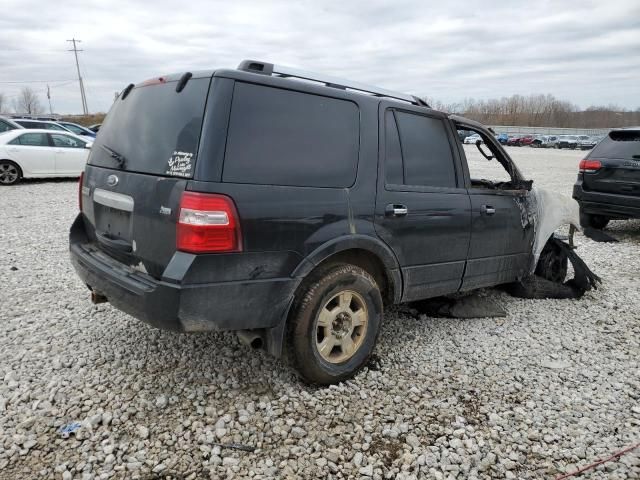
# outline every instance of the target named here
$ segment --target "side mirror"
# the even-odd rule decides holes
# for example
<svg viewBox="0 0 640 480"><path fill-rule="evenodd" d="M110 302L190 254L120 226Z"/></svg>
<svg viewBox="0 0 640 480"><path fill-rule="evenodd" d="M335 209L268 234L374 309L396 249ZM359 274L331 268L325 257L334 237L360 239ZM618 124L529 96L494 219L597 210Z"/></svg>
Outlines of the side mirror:
<svg viewBox="0 0 640 480"><path fill-rule="evenodd" d="M93 142L88 142L86 143L84 148L88 149L92 149L91 148L93 144Z"/></svg>

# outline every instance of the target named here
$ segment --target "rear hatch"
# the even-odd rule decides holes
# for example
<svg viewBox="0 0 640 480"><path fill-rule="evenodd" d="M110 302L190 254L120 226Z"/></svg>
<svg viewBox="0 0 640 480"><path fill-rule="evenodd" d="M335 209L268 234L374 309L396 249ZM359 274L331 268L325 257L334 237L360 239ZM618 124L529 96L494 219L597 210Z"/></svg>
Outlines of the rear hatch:
<svg viewBox="0 0 640 480"><path fill-rule="evenodd" d="M587 160L594 162L599 162L600 166L591 173L583 173L583 188L586 190L636 196L640 196L640 130L613 130L587 155Z"/></svg>
<svg viewBox="0 0 640 480"><path fill-rule="evenodd" d="M97 249L159 279L176 249L176 223L181 195L194 171L206 100L211 80L210 76L189 79L182 90L176 88L180 82L180 77L167 77L145 82L135 87L125 89L108 114L92 147L82 186L82 205L87 233Z"/></svg>

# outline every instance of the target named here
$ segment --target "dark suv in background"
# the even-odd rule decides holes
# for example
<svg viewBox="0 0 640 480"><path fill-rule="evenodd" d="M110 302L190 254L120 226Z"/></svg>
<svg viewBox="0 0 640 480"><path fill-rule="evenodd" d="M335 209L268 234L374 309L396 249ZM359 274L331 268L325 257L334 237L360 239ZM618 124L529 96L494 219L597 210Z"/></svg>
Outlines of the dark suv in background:
<svg viewBox="0 0 640 480"><path fill-rule="evenodd" d="M80 183L80 212L70 230L71 262L97 302L105 301L156 327L179 331L234 330L247 343L280 357L283 352L298 372L311 383L328 384L348 378L366 363L376 341L385 306L519 281L529 276L549 250L542 250L556 227L549 222L537 229L542 206L559 207L549 191L541 202L537 195L490 131L476 122L434 110L417 97L261 62L244 61L237 70L205 71L160 77L124 88L104 121ZM487 160L494 160L504 175L497 182L472 177L458 134L463 131L479 135L476 147ZM544 270L553 278L566 274L566 260L557 263L560 273Z"/></svg>
<svg viewBox="0 0 640 480"><path fill-rule="evenodd" d="M604 228L611 219L619 219L640 218L640 128L614 129L601 140L589 154L580 162L578 178L573 191L573 198L577 200L580 206L581 224L585 227Z"/></svg>

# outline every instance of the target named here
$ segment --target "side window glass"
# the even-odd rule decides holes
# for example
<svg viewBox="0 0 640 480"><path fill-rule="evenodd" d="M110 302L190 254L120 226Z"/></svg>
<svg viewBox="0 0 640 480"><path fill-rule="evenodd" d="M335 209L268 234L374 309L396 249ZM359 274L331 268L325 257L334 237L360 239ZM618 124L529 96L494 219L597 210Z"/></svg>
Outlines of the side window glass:
<svg viewBox="0 0 640 480"><path fill-rule="evenodd" d="M4 132L12 129L11 128L6 122L0 121L0 132Z"/></svg>
<svg viewBox="0 0 640 480"><path fill-rule="evenodd" d="M19 144L25 146L48 146L48 141L46 133L27 133L20 136L13 140L12 144Z"/></svg>
<svg viewBox="0 0 640 480"><path fill-rule="evenodd" d="M483 188L492 188L496 183L509 182L512 180L510 175L501 163L496 158L502 158L502 154L498 150L482 132L475 131L471 131L471 135L477 135L481 143L481 148L490 153L494 158L488 161L481 153L475 143L465 144L463 146L469 170L472 186ZM458 126L458 132L465 131Z"/></svg>
<svg viewBox="0 0 640 480"><path fill-rule="evenodd" d="M387 110L385 114L385 142L386 146L385 165L385 175L386 183L400 185L404 184L402 158L402 154L397 126L393 110Z"/></svg>
<svg viewBox="0 0 640 480"><path fill-rule="evenodd" d="M456 178L454 160L445 124L442 120L416 114L397 111L395 113L398 126L404 167L404 183L408 185L456 188Z"/></svg>
<svg viewBox="0 0 640 480"><path fill-rule="evenodd" d="M51 134L53 142L56 147L69 148L83 148L85 143L68 135L60 134L55 134Z"/></svg>
<svg viewBox="0 0 640 480"><path fill-rule="evenodd" d="M357 171L360 135L360 114L358 106L350 101L276 88L237 82L235 86L230 116L223 173L223 182L343 188L354 184Z"/></svg>

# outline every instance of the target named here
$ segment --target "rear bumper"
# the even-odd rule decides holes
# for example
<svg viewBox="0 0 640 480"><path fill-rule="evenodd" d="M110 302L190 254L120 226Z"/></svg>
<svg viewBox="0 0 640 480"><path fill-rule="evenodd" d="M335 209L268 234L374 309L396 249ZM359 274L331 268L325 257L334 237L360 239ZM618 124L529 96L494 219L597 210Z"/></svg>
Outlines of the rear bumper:
<svg viewBox="0 0 640 480"><path fill-rule="evenodd" d="M573 194L573 198L578 201L582 212L590 214L602 215L607 217L624 219L629 218L640 218L640 197L635 196L589 191L585 191L582 186L582 182L580 181L574 185Z"/></svg>
<svg viewBox="0 0 640 480"><path fill-rule="evenodd" d="M105 296L113 306L157 328L177 331L237 330L271 328L276 326L285 315L296 285L294 278L281 278L213 283L184 284L179 277L173 275L170 281L156 279L116 260L94 247L86 238L81 217L79 215L72 227L70 235L70 251L71 261L78 275L89 288ZM183 270L186 278L188 271L183 265L191 265L193 255L177 252L165 271ZM180 269L171 264L180 264Z"/></svg>

